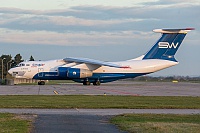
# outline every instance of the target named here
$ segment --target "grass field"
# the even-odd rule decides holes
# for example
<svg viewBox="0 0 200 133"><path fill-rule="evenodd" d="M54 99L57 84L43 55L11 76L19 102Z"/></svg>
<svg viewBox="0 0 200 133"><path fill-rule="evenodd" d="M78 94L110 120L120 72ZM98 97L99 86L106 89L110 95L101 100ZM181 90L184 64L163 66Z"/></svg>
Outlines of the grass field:
<svg viewBox="0 0 200 133"><path fill-rule="evenodd" d="M199 133L200 129L200 115L184 115L166 114L124 114L126 115L122 115L114 117L111 120L110 119L111 123L115 124L122 130L127 131L133 133L178 133Z"/></svg>
<svg viewBox="0 0 200 133"><path fill-rule="evenodd" d="M31 125L31 121L22 119L18 116L13 114L4 113L0 113L0 133L26 133L30 131Z"/></svg>
<svg viewBox="0 0 200 133"><path fill-rule="evenodd" d="M0 96L0 108L61 108L65 109L72 108L91 108L89 109L97 108L95 109L102 108L112 108L133 109L200 109L200 97L177 97L171 96L173 97L149 96L96 96L74 95L58 95L60 96L54 95L10 95L6 96Z"/></svg>

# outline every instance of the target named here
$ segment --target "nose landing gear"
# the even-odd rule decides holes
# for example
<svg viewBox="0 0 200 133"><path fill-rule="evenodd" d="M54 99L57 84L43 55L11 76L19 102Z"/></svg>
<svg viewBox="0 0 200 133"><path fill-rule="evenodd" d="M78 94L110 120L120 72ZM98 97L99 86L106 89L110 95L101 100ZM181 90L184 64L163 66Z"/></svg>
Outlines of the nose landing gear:
<svg viewBox="0 0 200 133"><path fill-rule="evenodd" d="M45 82L44 81L40 81L39 80L38 85L45 85Z"/></svg>

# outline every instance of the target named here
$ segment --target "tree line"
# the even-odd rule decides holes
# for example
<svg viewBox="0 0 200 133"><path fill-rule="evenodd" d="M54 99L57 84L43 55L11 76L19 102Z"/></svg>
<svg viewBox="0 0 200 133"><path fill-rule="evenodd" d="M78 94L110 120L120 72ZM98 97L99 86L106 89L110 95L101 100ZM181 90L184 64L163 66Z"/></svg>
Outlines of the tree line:
<svg viewBox="0 0 200 133"><path fill-rule="evenodd" d="M176 81L183 82L198 82L199 84L200 80L200 76L191 77L189 76L160 76L156 77L148 76L139 76L141 77L137 77L132 80L135 81L146 81L155 82L159 81L166 82Z"/></svg>
<svg viewBox="0 0 200 133"><path fill-rule="evenodd" d="M1 75L0 79L5 78L9 69L13 67L14 67L21 62L25 61L23 60L21 55L19 54L17 54L13 59L11 55L1 55L0 60L0 73L4 75ZM34 59L32 55L31 56L29 60L30 61L34 61ZM3 74L2 72L3 69Z"/></svg>

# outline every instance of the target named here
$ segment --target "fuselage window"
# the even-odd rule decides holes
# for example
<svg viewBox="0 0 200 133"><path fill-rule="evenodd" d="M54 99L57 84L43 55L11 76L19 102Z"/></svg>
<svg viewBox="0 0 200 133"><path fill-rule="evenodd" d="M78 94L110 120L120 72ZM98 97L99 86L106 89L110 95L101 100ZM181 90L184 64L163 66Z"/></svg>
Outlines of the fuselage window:
<svg viewBox="0 0 200 133"><path fill-rule="evenodd" d="M30 64L26 64L26 66L30 66Z"/></svg>

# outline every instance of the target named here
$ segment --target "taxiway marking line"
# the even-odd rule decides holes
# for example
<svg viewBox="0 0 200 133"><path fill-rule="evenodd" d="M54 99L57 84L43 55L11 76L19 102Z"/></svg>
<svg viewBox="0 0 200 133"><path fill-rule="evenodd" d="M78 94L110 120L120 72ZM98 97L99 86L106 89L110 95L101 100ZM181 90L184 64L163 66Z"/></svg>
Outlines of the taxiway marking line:
<svg viewBox="0 0 200 133"><path fill-rule="evenodd" d="M53 92L57 95L60 94L58 92L54 90Z"/></svg>

